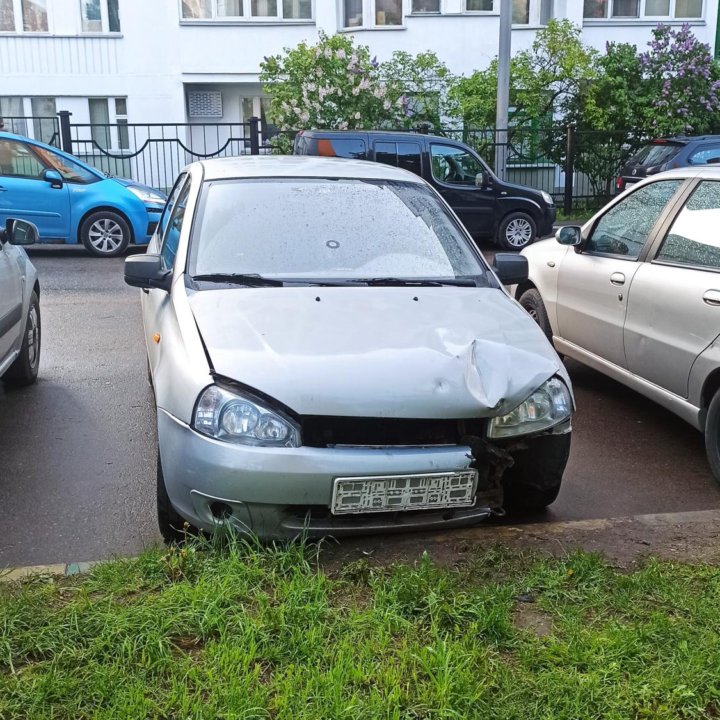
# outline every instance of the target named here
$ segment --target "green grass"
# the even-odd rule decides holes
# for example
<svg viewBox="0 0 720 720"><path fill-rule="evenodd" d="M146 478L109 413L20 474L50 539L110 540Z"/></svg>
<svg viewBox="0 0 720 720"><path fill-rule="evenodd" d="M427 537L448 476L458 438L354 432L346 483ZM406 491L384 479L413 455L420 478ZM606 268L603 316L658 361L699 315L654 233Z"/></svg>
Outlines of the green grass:
<svg viewBox="0 0 720 720"><path fill-rule="evenodd" d="M87 577L62 580L42 578L0 587L0 717L4 719L156 718L160 719L231 718L344 719L539 718L720 718L720 568L651 562L634 573L619 573L594 555L576 554L563 561L533 559L498 550L472 555L459 568L439 568L425 555L412 565L379 568L362 559L330 574L317 566L317 547L296 545L262 549L237 542L219 548L200 543L181 549L149 551L137 559L100 565Z"/></svg>

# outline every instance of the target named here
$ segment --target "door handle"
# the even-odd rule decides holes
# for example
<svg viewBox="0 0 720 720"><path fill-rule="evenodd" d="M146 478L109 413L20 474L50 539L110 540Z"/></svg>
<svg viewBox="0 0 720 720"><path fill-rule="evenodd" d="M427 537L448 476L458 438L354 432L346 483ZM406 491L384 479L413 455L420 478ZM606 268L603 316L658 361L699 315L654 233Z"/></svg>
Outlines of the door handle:
<svg viewBox="0 0 720 720"><path fill-rule="evenodd" d="M619 286L624 285L625 281L625 277L623 273L615 272L610 277L610 282L614 285Z"/></svg>
<svg viewBox="0 0 720 720"><path fill-rule="evenodd" d="M710 289L703 294L703 300L707 305L716 306L720 306L720 291L716 290Z"/></svg>

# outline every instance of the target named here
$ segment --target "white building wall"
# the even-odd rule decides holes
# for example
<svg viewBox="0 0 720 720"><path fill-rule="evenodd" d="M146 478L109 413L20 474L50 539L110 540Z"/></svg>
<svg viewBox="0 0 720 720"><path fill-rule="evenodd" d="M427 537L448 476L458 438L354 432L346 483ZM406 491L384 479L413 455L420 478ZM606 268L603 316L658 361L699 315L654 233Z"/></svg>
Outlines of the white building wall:
<svg viewBox="0 0 720 720"><path fill-rule="evenodd" d="M74 122L88 122L87 97L127 97L129 122L187 123L185 87L218 87L223 93L223 109L227 108L227 120L238 120L240 97L258 91L259 64L264 56L278 53L304 40L315 42L321 29L330 34L341 30L340 0L314 0L314 21L265 23L253 22L182 21L179 0L120 0L121 33L87 34L81 33L80 0L48 0L50 33L0 33L0 96L55 97L57 110L71 110ZM410 0L406 0L404 24L401 28L352 30L352 34L383 61L398 49L414 53L433 49L455 74L467 74L486 65L497 53L499 20L497 12L479 15L462 13L465 0L442 0L443 15L411 16ZM655 23L639 21L586 21L583 26L583 0L554 0L554 17L568 18L583 28L583 41L601 50L609 40L633 43L644 49ZM719 0L704 0L704 20L691 23L698 38L714 47ZM514 27L512 43L514 52L530 46L538 27Z"/></svg>

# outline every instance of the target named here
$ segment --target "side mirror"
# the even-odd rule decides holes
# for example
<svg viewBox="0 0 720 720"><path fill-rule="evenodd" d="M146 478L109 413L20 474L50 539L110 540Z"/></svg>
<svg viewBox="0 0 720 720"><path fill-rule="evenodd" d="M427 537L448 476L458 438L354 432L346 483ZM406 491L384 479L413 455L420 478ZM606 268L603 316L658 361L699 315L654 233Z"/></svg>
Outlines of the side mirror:
<svg viewBox="0 0 720 720"><path fill-rule="evenodd" d="M52 188L62 188L64 183L63 177L61 175L58 171L50 169L45 169L42 174L43 179L49 183Z"/></svg>
<svg viewBox="0 0 720 720"><path fill-rule="evenodd" d="M529 274L528 262L526 257L513 253L497 253L494 258L492 268L500 281L504 285L513 285L522 283L528 280Z"/></svg>
<svg viewBox="0 0 720 720"><path fill-rule="evenodd" d="M23 220L7 218L5 229L3 233L3 241L13 245L24 246L31 245L39 241L39 232L37 228L33 223Z"/></svg>
<svg viewBox="0 0 720 720"><path fill-rule="evenodd" d="M579 246L582 242L582 232L580 226L574 226L573 225L560 227L557 231L555 237L559 244L567 246Z"/></svg>
<svg viewBox="0 0 720 720"><path fill-rule="evenodd" d="M172 280L172 271L163 267L160 255L150 254L131 256L126 258L124 268L124 280L128 285L145 289L161 289L169 292Z"/></svg>
<svg viewBox="0 0 720 720"><path fill-rule="evenodd" d="M492 185L492 178L490 174L487 170L483 170L482 172L477 174L475 180L475 185L480 188L488 187Z"/></svg>

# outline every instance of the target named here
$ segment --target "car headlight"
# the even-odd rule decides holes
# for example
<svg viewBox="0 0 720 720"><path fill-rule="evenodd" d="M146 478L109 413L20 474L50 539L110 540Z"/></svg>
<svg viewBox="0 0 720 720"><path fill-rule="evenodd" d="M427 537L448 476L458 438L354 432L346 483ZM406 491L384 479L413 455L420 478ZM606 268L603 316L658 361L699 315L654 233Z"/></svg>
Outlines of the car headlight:
<svg viewBox="0 0 720 720"><path fill-rule="evenodd" d="M216 385L211 385L200 394L194 412L192 425L195 430L218 440L245 445L269 447L300 447L300 429L291 419L276 411L272 410L254 398L231 392Z"/></svg>
<svg viewBox="0 0 720 720"><path fill-rule="evenodd" d="M144 203L161 204L165 204L167 198L161 193L152 189L134 185L130 185L126 188Z"/></svg>
<svg viewBox="0 0 720 720"><path fill-rule="evenodd" d="M554 200L552 196L548 193L545 191L541 191L541 195L543 199L548 205L553 206L554 204Z"/></svg>
<svg viewBox="0 0 720 720"><path fill-rule="evenodd" d="M547 381L522 403L505 416L492 418L488 431L488 436L492 438L502 438L535 433L551 428L567 420L571 417L573 406L571 394L564 382L560 378L554 377Z"/></svg>

